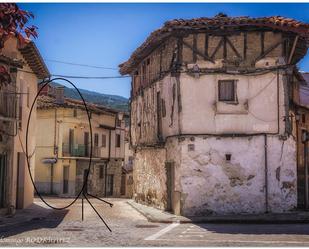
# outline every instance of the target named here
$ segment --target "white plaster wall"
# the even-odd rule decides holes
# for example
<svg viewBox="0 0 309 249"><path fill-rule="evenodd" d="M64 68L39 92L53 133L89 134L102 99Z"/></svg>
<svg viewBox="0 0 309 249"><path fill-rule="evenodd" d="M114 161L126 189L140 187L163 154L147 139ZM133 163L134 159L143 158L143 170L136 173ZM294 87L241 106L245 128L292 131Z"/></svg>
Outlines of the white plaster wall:
<svg viewBox="0 0 309 249"><path fill-rule="evenodd" d="M226 214L235 213L262 213L266 211L265 186L264 141L264 136L225 138L196 136L194 137L186 137L184 141L178 142L181 149L181 166L177 168L175 190L181 192L182 215L188 215ZM275 137L268 137L268 162L269 172L268 176L269 206L269 211L274 212L279 212L288 211L296 206L296 163L295 144L292 138L285 140L281 158L281 151L280 146L283 141ZM281 168L281 179L277 182L275 171L279 165ZM188 151L188 144L194 144L195 148L194 151ZM230 162L226 161L225 156L228 153L232 155ZM289 184L283 182L293 183L294 187Z"/></svg>
<svg viewBox="0 0 309 249"><path fill-rule="evenodd" d="M217 74L219 75L201 75L198 79L183 73L180 78L181 86L182 111L181 126L182 134L196 134L249 133L277 133L277 115L278 111L277 98L277 79L276 72L269 72L269 73L257 76L231 75ZM231 104L218 101L218 81L228 79L237 80L236 84L238 104ZM282 132L284 126L283 122L284 110L283 85L282 76L279 75L280 128Z"/></svg>

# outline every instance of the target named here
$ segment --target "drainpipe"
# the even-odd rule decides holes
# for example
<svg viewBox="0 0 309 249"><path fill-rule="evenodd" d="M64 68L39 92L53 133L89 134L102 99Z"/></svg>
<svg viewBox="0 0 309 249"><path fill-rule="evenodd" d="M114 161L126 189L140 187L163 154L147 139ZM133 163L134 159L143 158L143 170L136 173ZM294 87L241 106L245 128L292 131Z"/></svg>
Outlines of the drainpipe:
<svg viewBox="0 0 309 249"><path fill-rule="evenodd" d="M267 134L264 134L264 154L265 170L265 213L268 213L268 162L267 145Z"/></svg>

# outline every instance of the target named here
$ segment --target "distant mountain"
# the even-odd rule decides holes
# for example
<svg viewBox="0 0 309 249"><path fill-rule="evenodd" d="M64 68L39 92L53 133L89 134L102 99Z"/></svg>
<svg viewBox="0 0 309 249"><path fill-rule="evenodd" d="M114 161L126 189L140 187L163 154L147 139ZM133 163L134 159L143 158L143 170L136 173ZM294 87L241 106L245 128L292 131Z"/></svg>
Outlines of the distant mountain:
<svg viewBox="0 0 309 249"><path fill-rule="evenodd" d="M120 96L116 95L112 95L100 93L83 89L79 89L79 90L83 97L87 102L98 104L118 110L127 112L128 111L128 107L129 101L127 98ZM65 97L76 99L80 100L81 99L76 89L64 86L64 93ZM51 85L55 87L59 86L63 86L62 84L56 83L51 83Z"/></svg>

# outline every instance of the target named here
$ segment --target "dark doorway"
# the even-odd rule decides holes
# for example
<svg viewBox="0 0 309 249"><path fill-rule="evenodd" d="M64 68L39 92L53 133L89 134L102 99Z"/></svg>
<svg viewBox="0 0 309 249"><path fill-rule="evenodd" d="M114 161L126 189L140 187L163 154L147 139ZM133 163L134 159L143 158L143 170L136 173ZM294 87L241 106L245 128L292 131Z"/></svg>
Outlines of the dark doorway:
<svg viewBox="0 0 309 249"><path fill-rule="evenodd" d="M6 170L6 155L1 154L0 157L0 208L4 208L5 206L5 194L6 190L5 188Z"/></svg>
<svg viewBox="0 0 309 249"><path fill-rule="evenodd" d="M112 196L113 194L113 187L114 179L114 175L108 174L107 177L107 187L106 191L107 190L106 192L107 196Z"/></svg>
<svg viewBox="0 0 309 249"><path fill-rule="evenodd" d="M172 211L173 207L172 202L173 204L173 200L174 184L174 163L170 162L166 162L165 164L166 172L166 176L167 194L167 206L166 210L168 211Z"/></svg>
<svg viewBox="0 0 309 249"><path fill-rule="evenodd" d="M126 174L124 173L122 173L121 178L121 191L120 189L121 195L125 195L126 193Z"/></svg>
<svg viewBox="0 0 309 249"><path fill-rule="evenodd" d="M68 185L69 179L69 166L64 166L63 169L63 194L67 194L69 189L69 183Z"/></svg>
<svg viewBox="0 0 309 249"><path fill-rule="evenodd" d="M16 208L18 209L22 209L24 204L24 179L25 175L26 159L25 154L21 152L18 152L17 155L17 178L16 197Z"/></svg>
<svg viewBox="0 0 309 249"><path fill-rule="evenodd" d="M85 183L85 187L83 191L85 193L89 192L88 191L88 184L87 179L88 173L88 169L85 169L83 175L83 179L82 188Z"/></svg>

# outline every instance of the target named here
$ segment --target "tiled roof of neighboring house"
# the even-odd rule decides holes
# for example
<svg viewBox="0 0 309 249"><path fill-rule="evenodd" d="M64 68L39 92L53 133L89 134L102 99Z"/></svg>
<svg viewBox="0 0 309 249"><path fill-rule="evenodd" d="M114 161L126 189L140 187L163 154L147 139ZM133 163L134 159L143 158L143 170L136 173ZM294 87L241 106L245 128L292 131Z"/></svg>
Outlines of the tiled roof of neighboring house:
<svg viewBox="0 0 309 249"><path fill-rule="evenodd" d="M191 31L200 29L207 30L221 30L226 28L237 29L241 29L245 30L251 28L262 28L266 29L268 28L281 31L294 33L307 40L309 37L309 24L300 22L296 20L279 16L252 18L247 16L239 17L229 17L223 14L219 14L212 18L206 18L206 17L191 19L175 19L167 22L160 28L152 32L143 44L134 51L129 60L119 65L121 74L129 74L140 61L165 39L178 31Z"/></svg>
<svg viewBox="0 0 309 249"><path fill-rule="evenodd" d="M300 100L300 104L303 106L308 106L309 108L309 72L305 72L307 73L302 73L302 76L305 81L303 85L302 83L300 86L299 94Z"/></svg>
<svg viewBox="0 0 309 249"><path fill-rule="evenodd" d="M55 98L50 96L43 95L39 95L37 99L37 108L40 109L62 108L75 108L85 110L85 107L83 101L73 99L69 98L64 98L64 103L57 103ZM99 114L115 114L118 112L117 111L106 107L101 105L94 104L87 102L86 101L87 109L90 111Z"/></svg>
<svg viewBox="0 0 309 249"><path fill-rule="evenodd" d="M39 79L43 79L48 77L51 75L50 74L46 65L41 55L34 42L30 41L28 41L23 47L19 48L19 50L25 59L27 63L31 69L36 75Z"/></svg>

